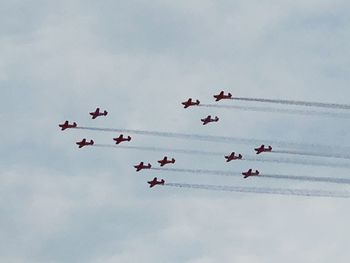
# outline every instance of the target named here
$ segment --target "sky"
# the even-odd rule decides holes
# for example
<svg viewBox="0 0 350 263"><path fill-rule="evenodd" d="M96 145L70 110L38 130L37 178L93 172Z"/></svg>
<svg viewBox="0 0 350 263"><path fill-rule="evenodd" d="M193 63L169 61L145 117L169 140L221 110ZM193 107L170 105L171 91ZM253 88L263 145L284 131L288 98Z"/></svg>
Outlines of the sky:
<svg viewBox="0 0 350 263"><path fill-rule="evenodd" d="M165 187L148 188L146 181L156 176L170 182L262 187L348 191L350 186L280 180L249 180L211 175L150 171L135 172L132 166L141 161L154 163L166 154L176 158L176 168L221 170L238 172L250 168L273 174L304 175L347 178L348 169L323 166L306 166L289 164L248 162L226 164L221 157L91 147L78 149L74 143L85 137L103 144L113 144L112 138L120 133L79 130L59 131L58 124L66 120L74 121L83 126L134 129L250 138L349 147L347 132L350 127L346 118L255 112L200 107L184 110L179 103L191 97L206 103L214 103L212 95L222 90L240 97L256 97L342 103L349 104L349 78L350 5L347 1L335 0L232 1L220 0L84 1L0 0L0 55L1 119L0 204L0 262L14 263L69 262L103 263L122 262L175 262L198 263L227 262L347 262L350 255L348 251L350 210L346 199L250 194ZM137 135L132 135L131 145L211 151L252 153L254 145L197 141ZM98 107L108 110L109 115L92 121L88 113ZM220 122L202 127L199 119L209 115L220 117ZM324 162L329 159L300 156L295 158ZM254 103L237 102L239 106L260 106ZM221 104L237 105L230 101Z"/></svg>

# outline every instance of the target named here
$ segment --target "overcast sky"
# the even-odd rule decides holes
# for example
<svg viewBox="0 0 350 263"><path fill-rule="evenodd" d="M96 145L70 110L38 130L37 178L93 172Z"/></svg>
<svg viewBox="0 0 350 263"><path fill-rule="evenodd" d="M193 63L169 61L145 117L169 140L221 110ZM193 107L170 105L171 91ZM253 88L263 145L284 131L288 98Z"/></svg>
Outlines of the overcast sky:
<svg viewBox="0 0 350 263"><path fill-rule="evenodd" d="M151 171L136 172L132 166L141 161L154 163L166 154L176 158L176 168L209 169L238 172L250 168L277 174L347 177L348 169L255 162L225 163L223 157L150 152L94 147L78 149L74 143L85 137L100 143L113 144L112 138L120 134L80 130L59 131L57 124L66 120L76 121L78 125L244 137L248 138L345 146L350 146L348 138L349 121L343 118L251 112L201 107L184 110L179 103L190 97L213 104L213 94L223 90L237 96L274 98L341 103L349 103L349 82L350 4L344 0L269 0L265 1L223 0L84 1L80 0L45 1L40 0L12 1L0 0L0 70L2 139L0 169L0 263L54 263L175 262L198 263L231 262L243 263L278 262L348 262L350 254L348 249L350 212L348 199L249 194L164 187L148 188L146 181L156 176L169 182L305 189L350 190L349 186L320 183L229 178L219 176ZM251 153L255 145L189 141L179 139L133 135L129 145L177 148L196 150ZM109 111L109 115L92 121L88 113L98 106ZM199 119L211 114L221 117L218 123L202 126ZM297 157L304 160L329 160L320 158ZM259 106L252 103L239 103L239 105Z"/></svg>

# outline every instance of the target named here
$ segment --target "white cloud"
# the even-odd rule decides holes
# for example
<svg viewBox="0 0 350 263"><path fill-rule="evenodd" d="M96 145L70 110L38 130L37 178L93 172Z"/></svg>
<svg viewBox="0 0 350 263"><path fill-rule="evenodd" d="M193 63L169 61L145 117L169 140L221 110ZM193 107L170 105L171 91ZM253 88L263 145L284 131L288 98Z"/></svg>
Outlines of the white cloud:
<svg viewBox="0 0 350 263"><path fill-rule="evenodd" d="M349 213L346 200L266 196L161 188L149 190L145 182L153 173L135 173L131 166L141 160L155 161L162 154L106 149L76 149L74 142L88 136L100 142L110 143L114 134L79 131L59 132L57 124L66 119L85 125L224 135L347 145L347 124L344 120L205 109L182 110L180 102L189 97L197 97L203 102L210 102L213 94L223 89L239 96L287 98L348 103L348 4L344 1L194 1L107 1L101 2L63 1L53 4L40 1L1 3L0 68L1 101L3 108L0 118L4 127L0 132L2 140L1 157L1 209L3 213L0 225L2 231L0 261L9 262L202 262L331 262L347 262L349 254L346 248ZM346 174L346 170L245 163L224 166L221 159L178 155L176 165L196 168L221 169L244 169L249 165L256 165L270 171L292 174ZM137 136L133 136L133 144L228 151L236 147L245 152L250 151L250 147ZM229 178L156 173L168 181L183 181L257 185L258 181L240 181ZM208 114L220 115L218 126L201 127L198 119ZM108 117L90 121L88 112L99 105L109 111ZM330 187L326 185L291 184L287 182L270 183L284 187Z"/></svg>

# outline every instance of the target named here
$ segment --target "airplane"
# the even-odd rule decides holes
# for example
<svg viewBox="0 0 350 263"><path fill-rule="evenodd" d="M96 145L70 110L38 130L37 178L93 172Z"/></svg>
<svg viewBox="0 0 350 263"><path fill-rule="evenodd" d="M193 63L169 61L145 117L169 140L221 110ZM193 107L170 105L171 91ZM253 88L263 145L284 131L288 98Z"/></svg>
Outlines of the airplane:
<svg viewBox="0 0 350 263"><path fill-rule="evenodd" d="M224 95L224 91L222 91L217 95L212 96L217 100L214 101L219 101L223 99L230 99L232 98L232 94L230 93L227 94L229 95Z"/></svg>
<svg viewBox="0 0 350 263"><path fill-rule="evenodd" d="M70 122L66 121L62 124L57 125L62 128L60 129L63 131L68 128L75 128L77 127L77 123L75 122L72 123L74 124L70 124L68 123Z"/></svg>
<svg viewBox="0 0 350 263"><path fill-rule="evenodd" d="M170 160L167 159L167 156L166 156L162 159L164 160L160 160L159 159L158 164L159 162L161 167L165 165L166 164L170 164L170 163L174 164L175 163L175 159L173 158Z"/></svg>
<svg viewBox="0 0 350 263"><path fill-rule="evenodd" d="M193 103L192 98L190 98L186 101L181 103L183 106L184 104L184 108L187 108L191 106L199 105L200 103L199 99L198 101L197 99L195 103L194 101Z"/></svg>
<svg viewBox="0 0 350 263"><path fill-rule="evenodd" d="M137 172L143 169L149 169L151 168L151 164L149 162L148 165L144 165L144 162L140 162L140 164L134 166L134 169L135 167Z"/></svg>
<svg viewBox="0 0 350 263"><path fill-rule="evenodd" d="M259 176L259 171L257 170L254 172L252 172L252 169L250 169L246 172L243 172L242 174L244 177L245 178L252 176Z"/></svg>
<svg viewBox="0 0 350 263"><path fill-rule="evenodd" d="M85 146L92 145L94 144L94 141L92 140L89 141L91 142L87 142L85 138L81 141L80 142L76 142L77 146L78 144L80 149L81 148Z"/></svg>
<svg viewBox="0 0 350 263"><path fill-rule="evenodd" d="M146 182L149 184L150 184L150 188L154 187L154 186L159 184L160 185L164 185L165 182L164 179L163 179L159 181L158 182L157 177L153 177L155 178L151 181Z"/></svg>
<svg viewBox="0 0 350 263"><path fill-rule="evenodd" d="M232 160L238 160L242 159L242 155L240 154L237 156L235 156L235 152L233 152L229 155L224 157L227 159L226 162L230 162Z"/></svg>
<svg viewBox="0 0 350 263"><path fill-rule="evenodd" d="M108 113L105 109L104 112L100 112L100 108L95 108L97 109L93 112L88 113L92 116L92 119L94 119L98 117L99 116L106 116Z"/></svg>
<svg viewBox="0 0 350 263"><path fill-rule="evenodd" d="M131 139L131 137L129 136L125 138L124 139L123 134L120 134L120 136L116 138L113 138L114 142L115 140L117 145L118 144L124 141L130 141Z"/></svg>
<svg viewBox="0 0 350 263"><path fill-rule="evenodd" d="M265 146L263 144L258 148L253 149L256 151L256 154L259 154L263 152L270 152L272 151L272 147L270 146L269 145L266 149Z"/></svg>
<svg viewBox="0 0 350 263"><path fill-rule="evenodd" d="M213 120L211 117L211 115L209 115L205 118L200 120L204 123L202 124L205 125L211 122L218 122L219 120L220 119L216 116Z"/></svg>

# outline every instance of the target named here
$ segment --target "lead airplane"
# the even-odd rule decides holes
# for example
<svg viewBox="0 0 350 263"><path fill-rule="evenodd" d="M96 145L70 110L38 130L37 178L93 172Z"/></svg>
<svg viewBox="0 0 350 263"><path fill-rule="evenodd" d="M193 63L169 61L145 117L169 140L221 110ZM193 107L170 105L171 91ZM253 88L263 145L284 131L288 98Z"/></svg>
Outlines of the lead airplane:
<svg viewBox="0 0 350 263"><path fill-rule="evenodd" d="M184 104L184 107L185 109L191 106L195 106L200 104L200 101L198 100L197 99L195 103L194 101L193 103L192 98L190 98L186 101L181 103L183 106Z"/></svg>
<svg viewBox="0 0 350 263"><path fill-rule="evenodd" d="M140 162L140 164L134 166L134 169L135 167L137 172L143 169L151 169L151 165L149 162L148 165L144 165L144 162Z"/></svg>
<svg viewBox="0 0 350 263"><path fill-rule="evenodd" d="M155 178L151 181L146 182L150 185L149 187L151 188L155 186L156 185L164 185L165 182L164 179L162 179L159 181L158 182L157 177L153 177Z"/></svg>
<svg viewBox="0 0 350 263"><path fill-rule="evenodd" d="M81 148L85 146L92 145L94 144L94 141L92 140L89 141L91 142L87 142L85 138L81 141L80 142L76 142L77 146L78 144L80 149Z"/></svg>
<svg viewBox="0 0 350 263"><path fill-rule="evenodd" d="M263 152L270 152L272 151L272 147L270 146L269 145L266 149L265 146L263 144L258 148L253 149L256 151L256 154L259 154Z"/></svg>
<svg viewBox="0 0 350 263"><path fill-rule="evenodd" d="M202 124L205 125L211 122L218 122L219 120L219 119L216 115L215 118L211 118L211 115L209 115L205 118L200 120L204 123Z"/></svg>
<svg viewBox="0 0 350 263"><path fill-rule="evenodd" d="M217 95L212 96L217 100L214 101L219 101L223 99L232 99L232 94L230 93L229 92L227 96L226 94L225 96L224 91L222 91Z"/></svg>
<svg viewBox="0 0 350 263"><path fill-rule="evenodd" d="M74 124L68 124L70 123L66 120L63 124L60 124L57 126L61 127L61 131L63 131L68 128L75 128L77 127L77 123L75 122L72 123Z"/></svg>
<svg viewBox="0 0 350 263"><path fill-rule="evenodd" d="M252 169L249 169L247 172L243 172L242 174L244 177L245 178L252 176L259 176L259 174L260 174L258 170L257 170L254 172L252 172Z"/></svg>
<svg viewBox="0 0 350 263"><path fill-rule="evenodd" d="M108 113L105 109L104 112L100 112L100 108L95 108L97 109L93 112L88 113L92 116L92 119L94 119L100 116L106 116Z"/></svg>
<svg viewBox="0 0 350 263"><path fill-rule="evenodd" d="M113 138L114 142L115 140L117 145L118 144L124 141L130 141L131 139L131 137L130 136L126 137L123 137L123 134L120 134L120 136L116 138Z"/></svg>
<svg viewBox="0 0 350 263"><path fill-rule="evenodd" d="M167 164L171 164L169 163L173 164L175 163L175 159L173 158L170 160L167 159L167 156L166 156L161 160L156 161L161 164L160 165L161 167Z"/></svg>
<svg viewBox="0 0 350 263"><path fill-rule="evenodd" d="M235 156L235 152L233 152L229 155L224 157L227 159L226 162L229 162L233 160L240 160L242 159L242 155L240 154L237 156Z"/></svg>

